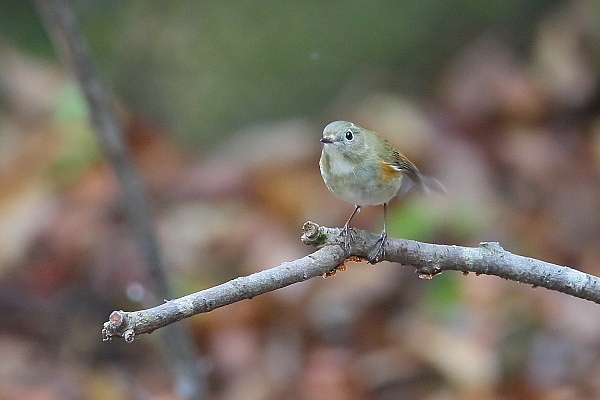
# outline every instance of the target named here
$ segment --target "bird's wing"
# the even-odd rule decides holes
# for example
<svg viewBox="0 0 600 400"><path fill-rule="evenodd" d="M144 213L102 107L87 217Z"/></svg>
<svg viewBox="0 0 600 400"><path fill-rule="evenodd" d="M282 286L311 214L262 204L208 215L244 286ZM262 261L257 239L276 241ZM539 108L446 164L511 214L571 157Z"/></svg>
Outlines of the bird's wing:
<svg viewBox="0 0 600 400"><path fill-rule="evenodd" d="M421 185L421 175L417 167L407 158L401 153L394 149L391 154L390 160L388 163L391 167L399 171L404 172L416 185Z"/></svg>

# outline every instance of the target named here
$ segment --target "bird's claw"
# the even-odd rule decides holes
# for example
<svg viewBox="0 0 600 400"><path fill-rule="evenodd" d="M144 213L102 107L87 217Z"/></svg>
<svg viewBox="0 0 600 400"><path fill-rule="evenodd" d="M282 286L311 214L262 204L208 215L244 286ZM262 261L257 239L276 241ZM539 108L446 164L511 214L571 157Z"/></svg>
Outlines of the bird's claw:
<svg viewBox="0 0 600 400"><path fill-rule="evenodd" d="M352 229L347 223L342 229L340 233L340 236L342 236L344 240L344 250L349 253L350 251L350 243L352 239Z"/></svg>
<svg viewBox="0 0 600 400"><path fill-rule="evenodd" d="M375 264L381 261L385 258L385 246L387 243L387 233L385 229L382 232L373 249L368 256L368 262L371 264Z"/></svg>

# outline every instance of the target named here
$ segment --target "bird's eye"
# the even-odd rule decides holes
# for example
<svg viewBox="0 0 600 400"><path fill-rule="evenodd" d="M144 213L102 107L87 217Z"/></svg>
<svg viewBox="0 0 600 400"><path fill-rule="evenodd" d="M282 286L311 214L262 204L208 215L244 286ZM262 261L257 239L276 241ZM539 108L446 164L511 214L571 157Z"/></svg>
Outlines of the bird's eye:
<svg viewBox="0 0 600 400"><path fill-rule="evenodd" d="M345 137L348 141L352 141L354 137L353 132L350 130L348 130L347 132L346 130Z"/></svg>

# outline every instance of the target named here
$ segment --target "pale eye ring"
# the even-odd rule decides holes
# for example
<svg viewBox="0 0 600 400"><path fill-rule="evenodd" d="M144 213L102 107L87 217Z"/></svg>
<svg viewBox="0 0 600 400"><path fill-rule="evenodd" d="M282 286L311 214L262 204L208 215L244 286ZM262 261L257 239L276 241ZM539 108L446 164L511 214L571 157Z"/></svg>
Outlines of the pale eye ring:
<svg viewBox="0 0 600 400"><path fill-rule="evenodd" d="M349 141L352 141L354 137L353 132L351 130L347 130L345 134L345 138Z"/></svg>

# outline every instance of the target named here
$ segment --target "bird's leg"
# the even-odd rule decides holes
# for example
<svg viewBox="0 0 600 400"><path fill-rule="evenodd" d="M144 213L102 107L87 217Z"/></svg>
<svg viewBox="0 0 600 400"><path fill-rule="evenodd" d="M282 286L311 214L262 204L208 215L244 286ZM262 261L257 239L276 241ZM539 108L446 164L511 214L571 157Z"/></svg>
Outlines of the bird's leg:
<svg viewBox="0 0 600 400"><path fill-rule="evenodd" d="M351 231L350 223L355 214L359 211L361 206L357 205L356 205L354 210L346 222L340 234L340 235L344 237L344 247L346 251L350 251Z"/></svg>
<svg viewBox="0 0 600 400"><path fill-rule="evenodd" d="M387 203L384 203L384 214L383 229L380 236L375 245L373 250L369 253L368 260L369 264L375 264L380 261L385 257L385 247L387 240L386 222L387 218Z"/></svg>

